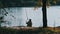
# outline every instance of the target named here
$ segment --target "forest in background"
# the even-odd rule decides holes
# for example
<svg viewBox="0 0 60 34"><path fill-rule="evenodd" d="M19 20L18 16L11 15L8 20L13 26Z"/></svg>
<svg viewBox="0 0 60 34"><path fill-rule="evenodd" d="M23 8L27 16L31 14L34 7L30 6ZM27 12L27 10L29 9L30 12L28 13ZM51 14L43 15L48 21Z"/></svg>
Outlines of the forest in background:
<svg viewBox="0 0 60 34"><path fill-rule="evenodd" d="M38 0L0 0L0 7L33 7L37 4ZM51 6L54 6L55 4L54 5L53 0L50 0ZM60 0L57 0L57 1L56 5L60 5Z"/></svg>

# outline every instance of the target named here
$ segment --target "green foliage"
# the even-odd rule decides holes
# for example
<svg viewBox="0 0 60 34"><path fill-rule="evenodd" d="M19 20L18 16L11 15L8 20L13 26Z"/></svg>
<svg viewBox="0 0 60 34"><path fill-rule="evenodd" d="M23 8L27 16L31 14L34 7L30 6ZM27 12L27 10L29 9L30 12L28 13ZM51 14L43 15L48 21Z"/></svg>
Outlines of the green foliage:
<svg viewBox="0 0 60 34"><path fill-rule="evenodd" d="M30 7L30 6L34 7L37 4L38 0L0 0L0 8L4 7L5 8L5 7L23 7L26 6L26 7ZM50 0L50 3L51 5L54 5L53 0ZM60 5L60 1L59 0L57 0L57 4L56 5ZM33 1L33 2L28 2L26 3L26 1ZM24 1L24 2L21 1ZM24 3L25 2L25 3Z"/></svg>

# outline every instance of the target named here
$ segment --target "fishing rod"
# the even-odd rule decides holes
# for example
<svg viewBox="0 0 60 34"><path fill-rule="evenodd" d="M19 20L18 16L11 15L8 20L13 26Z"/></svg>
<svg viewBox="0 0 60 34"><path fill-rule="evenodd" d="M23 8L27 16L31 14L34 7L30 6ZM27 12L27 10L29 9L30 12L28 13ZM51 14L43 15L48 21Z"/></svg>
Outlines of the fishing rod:
<svg viewBox="0 0 60 34"><path fill-rule="evenodd" d="M28 21L28 17L27 12L25 7L25 11L27 19Z"/></svg>

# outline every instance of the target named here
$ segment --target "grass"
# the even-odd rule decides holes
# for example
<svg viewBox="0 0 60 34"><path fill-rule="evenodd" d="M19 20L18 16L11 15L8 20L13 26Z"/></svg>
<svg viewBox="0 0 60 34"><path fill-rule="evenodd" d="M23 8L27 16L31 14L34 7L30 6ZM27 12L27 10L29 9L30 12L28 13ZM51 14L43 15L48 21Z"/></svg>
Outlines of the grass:
<svg viewBox="0 0 60 34"><path fill-rule="evenodd" d="M41 28L33 27L28 27L24 28L26 27L20 29L16 29L8 28L1 28L0 26L0 33L3 34L52 34L59 33L60 34L60 31L55 30L58 32L53 31L51 27L49 28L45 28L39 27Z"/></svg>

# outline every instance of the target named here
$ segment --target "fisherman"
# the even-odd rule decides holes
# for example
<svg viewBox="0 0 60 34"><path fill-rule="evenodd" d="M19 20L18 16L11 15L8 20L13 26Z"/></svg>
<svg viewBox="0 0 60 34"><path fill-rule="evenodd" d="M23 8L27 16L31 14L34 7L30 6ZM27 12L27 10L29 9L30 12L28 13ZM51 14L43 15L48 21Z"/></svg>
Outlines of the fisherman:
<svg viewBox="0 0 60 34"><path fill-rule="evenodd" d="M30 18L29 21L25 24L27 24L27 27L32 27L32 22Z"/></svg>

